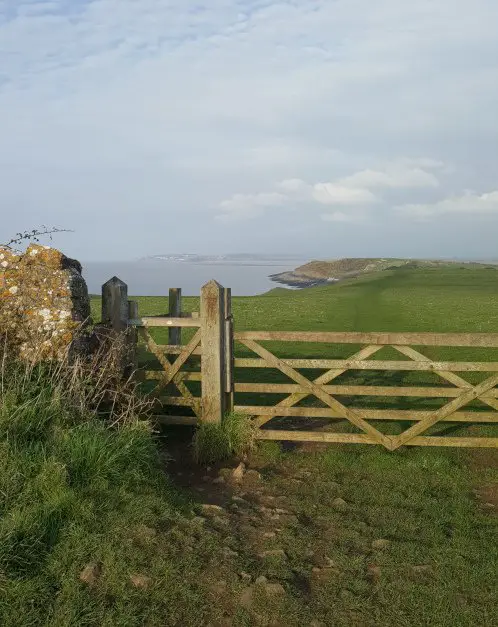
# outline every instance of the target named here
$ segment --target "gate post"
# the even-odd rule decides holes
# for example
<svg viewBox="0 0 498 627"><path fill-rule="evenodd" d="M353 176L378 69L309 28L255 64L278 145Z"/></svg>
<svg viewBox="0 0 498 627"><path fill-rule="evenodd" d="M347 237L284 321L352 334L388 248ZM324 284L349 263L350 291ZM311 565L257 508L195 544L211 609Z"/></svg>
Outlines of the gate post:
<svg viewBox="0 0 498 627"><path fill-rule="evenodd" d="M115 276L102 285L102 322L107 328L111 330L111 335L113 342L120 342L120 344L116 344L119 353L118 357L120 368L125 375L128 369L129 361L128 339L126 335L128 327L129 314L128 303L128 288L126 283L125 283Z"/></svg>
<svg viewBox="0 0 498 627"><path fill-rule="evenodd" d="M226 413L232 410L232 380L233 376L232 359L231 315L230 308L230 292L213 280L206 284L201 291L201 305L200 309L201 321L201 338L202 354L201 361L202 383L202 421L218 423L222 421Z"/></svg>
<svg viewBox="0 0 498 627"><path fill-rule="evenodd" d="M102 322L117 332L125 331L128 324L128 285L115 276L102 285Z"/></svg>

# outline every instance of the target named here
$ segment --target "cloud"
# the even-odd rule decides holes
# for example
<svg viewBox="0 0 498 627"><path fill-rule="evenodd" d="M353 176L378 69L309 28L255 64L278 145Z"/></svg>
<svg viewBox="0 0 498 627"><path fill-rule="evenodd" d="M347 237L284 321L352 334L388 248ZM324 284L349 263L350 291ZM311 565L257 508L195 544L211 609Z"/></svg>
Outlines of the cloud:
<svg viewBox="0 0 498 627"><path fill-rule="evenodd" d="M431 204L407 204L396 207L397 211L406 216L421 220L428 220L442 216L453 215L466 215L474 217L485 216L491 216L498 217L498 191L480 194L470 191L466 191L463 195L450 197Z"/></svg>
<svg viewBox="0 0 498 627"><path fill-rule="evenodd" d="M375 188L398 189L435 188L439 186L439 182L435 175L418 167L414 168L410 168L402 165L387 166L386 171L379 171L367 169L357 173L343 180L343 184L359 188L365 188L370 189Z"/></svg>
<svg viewBox="0 0 498 627"><path fill-rule="evenodd" d="M439 186L439 181L433 174L419 168L408 167L401 161L386 164L383 169L376 170L366 169L335 181L310 183L298 178L286 179L279 182L274 186L277 191L254 194L235 194L229 199L221 202L218 208L223 219L244 219L253 218L263 215L267 209L278 207L291 209L297 206L305 207L310 210L324 205L339 209L322 215L324 221L361 222L368 219L368 208L382 202L382 190L396 189L407 190L418 188L435 188Z"/></svg>
<svg viewBox="0 0 498 627"><path fill-rule="evenodd" d="M362 212L351 212L347 213L339 211L331 213L323 214L320 216L323 221L328 222L351 223L355 224L359 224L365 221L368 217Z"/></svg>
<svg viewBox="0 0 498 627"><path fill-rule="evenodd" d="M331 183L318 183L313 186L313 199L319 203L329 205L348 206L365 205L377 202L377 198L369 190L355 187Z"/></svg>
<svg viewBox="0 0 498 627"><path fill-rule="evenodd" d="M217 217L222 220L231 220L238 219L253 218L263 214L267 208L282 206L287 199L284 195L274 192L269 193L249 194L235 194L229 199L222 202L219 207L221 212Z"/></svg>

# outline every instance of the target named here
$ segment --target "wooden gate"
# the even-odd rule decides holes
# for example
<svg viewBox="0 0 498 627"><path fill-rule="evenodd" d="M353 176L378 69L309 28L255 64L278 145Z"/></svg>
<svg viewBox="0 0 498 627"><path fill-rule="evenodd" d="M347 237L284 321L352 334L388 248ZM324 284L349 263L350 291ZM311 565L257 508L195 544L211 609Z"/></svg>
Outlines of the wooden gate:
<svg viewBox="0 0 498 627"><path fill-rule="evenodd" d="M498 437L452 437L445 435L429 435L428 431L439 423L473 424L498 423L498 361L435 361L412 347L445 347L498 348L498 334L377 333L247 332L235 333L235 340L254 353L258 358L239 358L235 360L235 368L268 368L286 375L291 383L235 383L235 392L241 394L289 394L274 406L235 405L235 411L252 416L259 428L257 437L261 439L376 444L380 444L392 451L403 445L432 446L498 447ZM383 372L402 372L406 371L432 373L450 385L389 386L385 385L331 385L332 381L346 374L360 371ZM261 341L297 343L305 342L364 346L346 359L295 359L281 358L262 345ZM341 419L358 432L302 431L264 428L274 417L299 417ZM351 401L358 397L379 397L404 400L408 397L420 399L448 399L440 407L430 410L404 409L375 409L354 406ZM379 421L407 421L414 424L397 434L386 434L379 427ZM378 360L377 353L385 347L393 348L404 360ZM472 383L456 373L480 373L480 381ZM301 370L325 370L318 378L310 379L303 375ZM301 402L312 397L318 400L323 407L301 406ZM477 400L487 411L475 406Z"/></svg>
<svg viewBox="0 0 498 627"><path fill-rule="evenodd" d="M202 421L219 422L232 410L245 414L256 423L258 439L369 444L380 444L391 451L405 445L415 446L498 447L498 438L487 435L485 425L497 425L498 416L498 334L306 332L234 332L231 310L231 292L214 281L202 287L199 313L181 313L180 290L171 290L169 313L162 316L139 316L137 303L127 300L127 285L115 277L103 286L102 319L117 333L128 330L128 361L136 369L141 339L149 358L137 371L149 387L148 392L155 400L157 421L168 424L197 424ZM353 347L354 352L346 358L335 359L282 357L261 342L279 343L292 349L299 344L327 344L331 350ZM293 419L326 419L326 430L285 428L285 422ZM259 369L270 369L287 382L257 381ZM466 361L446 358L447 350L465 348L473 354ZM478 429L477 433L453 436L446 432L467 425ZM234 358L234 341L255 356ZM243 403L246 396L257 394L268 404ZM168 340L165 344L153 332L168 327ZM379 359L379 352L389 348L394 359ZM487 349L486 359L475 360L475 352ZM240 373L250 369L250 380L240 381ZM276 394L285 397L272 405L266 402ZM191 415L174 415L174 408L184 408ZM189 335L182 345L180 329L185 329ZM269 428L273 418L279 418L279 428ZM197 383L197 395L189 386L190 381ZM156 369L150 366L150 356L155 357ZM398 377L395 382L384 378L391 375ZM415 381L406 380L407 373L415 377ZM388 407L372 407L380 402ZM306 376L303 372L312 371L312 377ZM440 350L446 351L443 361Z"/></svg>

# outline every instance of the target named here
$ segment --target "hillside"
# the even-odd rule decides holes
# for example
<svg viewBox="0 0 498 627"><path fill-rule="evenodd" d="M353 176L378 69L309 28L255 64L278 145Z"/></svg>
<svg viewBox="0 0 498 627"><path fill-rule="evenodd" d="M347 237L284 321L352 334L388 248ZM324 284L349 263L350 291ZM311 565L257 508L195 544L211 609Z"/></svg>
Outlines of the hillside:
<svg viewBox="0 0 498 627"><path fill-rule="evenodd" d="M469 267L482 264L468 263L440 260L423 260L388 258L345 258L336 260L315 260L298 267L293 271L276 274L269 278L278 283L295 287L308 287L342 280L358 276L401 267L412 268L439 267L462 265Z"/></svg>

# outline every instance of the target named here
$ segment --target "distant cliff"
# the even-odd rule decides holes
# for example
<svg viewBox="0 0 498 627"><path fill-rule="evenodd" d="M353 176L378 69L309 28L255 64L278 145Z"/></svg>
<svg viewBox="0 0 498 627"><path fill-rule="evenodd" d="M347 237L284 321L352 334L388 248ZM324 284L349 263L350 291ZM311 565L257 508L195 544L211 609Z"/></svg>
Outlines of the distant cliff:
<svg viewBox="0 0 498 627"><path fill-rule="evenodd" d="M438 260L422 260L387 258L346 258L337 260L323 261L312 261L297 268L293 271L270 275L271 281L293 287L309 287L331 283L365 274L396 268L407 267L421 267L446 265L454 263L466 263L461 262Z"/></svg>
<svg viewBox="0 0 498 627"><path fill-rule="evenodd" d="M258 264L279 265L299 263L305 258L295 255L280 255L276 254L272 255L255 254L249 253L210 255L204 255L188 253L182 254L165 253L148 257L142 258L141 261L149 261L154 260L181 263L206 264L218 264L222 263L238 265L249 265Z"/></svg>

